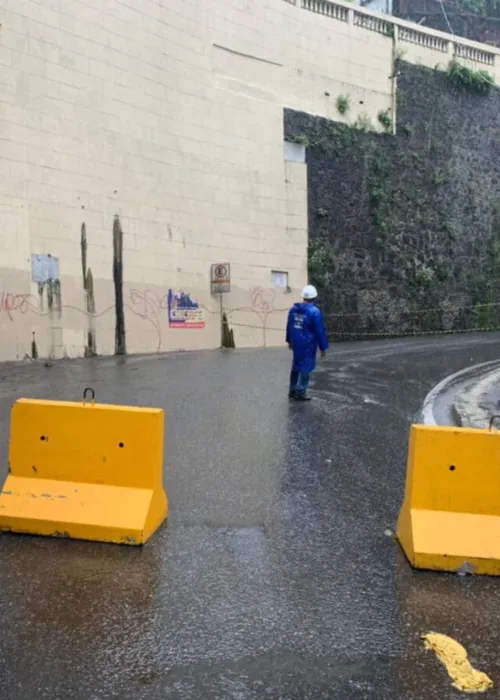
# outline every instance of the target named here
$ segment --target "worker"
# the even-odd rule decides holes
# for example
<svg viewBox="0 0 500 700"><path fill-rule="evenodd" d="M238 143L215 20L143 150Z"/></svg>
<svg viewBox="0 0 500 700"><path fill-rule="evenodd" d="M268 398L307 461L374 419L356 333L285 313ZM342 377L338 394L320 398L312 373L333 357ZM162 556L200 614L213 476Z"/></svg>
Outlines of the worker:
<svg viewBox="0 0 500 700"><path fill-rule="evenodd" d="M306 285L302 291L302 302L297 303L289 310L286 333L286 341L293 354L293 361L290 378L289 398L299 401L310 401L307 391L310 376L316 365L316 359L318 347L323 358L329 345L321 311L314 305L318 295L316 288L311 285Z"/></svg>

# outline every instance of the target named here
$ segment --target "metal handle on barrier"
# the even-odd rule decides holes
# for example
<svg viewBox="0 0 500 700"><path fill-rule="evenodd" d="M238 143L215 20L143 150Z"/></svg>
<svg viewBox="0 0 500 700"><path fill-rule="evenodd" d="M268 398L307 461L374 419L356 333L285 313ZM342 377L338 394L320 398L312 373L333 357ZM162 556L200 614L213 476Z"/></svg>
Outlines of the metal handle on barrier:
<svg viewBox="0 0 500 700"><path fill-rule="evenodd" d="M83 396L83 403L84 405L87 401L87 393L91 391L91 401L93 405L95 401L95 390L90 387L88 387L84 389Z"/></svg>
<svg viewBox="0 0 500 700"><path fill-rule="evenodd" d="M494 421L498 419L499 421L500 419L500 415L493 415L490 420L489 425L489 431L491 432L493 427Z"/></svg>

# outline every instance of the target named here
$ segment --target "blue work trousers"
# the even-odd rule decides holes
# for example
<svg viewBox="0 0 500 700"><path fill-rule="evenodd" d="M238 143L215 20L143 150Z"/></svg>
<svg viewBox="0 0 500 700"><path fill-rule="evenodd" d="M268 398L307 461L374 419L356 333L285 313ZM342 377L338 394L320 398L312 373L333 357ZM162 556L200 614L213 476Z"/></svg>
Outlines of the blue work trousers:
<svg viewBox="0 0 500 700"><path fill-rule="evenodd" d="M310 378L310 373L304 372L300 372L292 369L290 375L290 393L300 395L304 395L307 390Z"/></svg>

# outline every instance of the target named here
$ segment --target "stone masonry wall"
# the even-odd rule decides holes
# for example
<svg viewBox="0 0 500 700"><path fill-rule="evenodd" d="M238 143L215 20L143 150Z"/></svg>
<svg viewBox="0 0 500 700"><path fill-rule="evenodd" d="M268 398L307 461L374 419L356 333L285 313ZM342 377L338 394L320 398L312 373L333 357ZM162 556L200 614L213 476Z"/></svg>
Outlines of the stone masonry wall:
<svg viewBox="0 0 500 700"><path fill-rule="evenodd" d="M330 331L339 338L487 328L499 326L500 278L500 91L495 88L484 94L456 85L446 73L400 62L397 99L397 135L378 134L286 109L285 130L287 140L307 142L310 253L309 258L311 279L319 286Z"/></svg>

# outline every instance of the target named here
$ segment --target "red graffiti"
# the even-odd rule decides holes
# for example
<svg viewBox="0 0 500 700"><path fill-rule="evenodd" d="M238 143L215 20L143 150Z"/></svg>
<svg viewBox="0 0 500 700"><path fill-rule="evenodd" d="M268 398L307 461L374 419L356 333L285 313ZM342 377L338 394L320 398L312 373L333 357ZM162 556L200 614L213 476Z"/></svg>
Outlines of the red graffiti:
<svg viewBox="0 0 500 700"><path fill-rule="evenodd" d="M32 294L14 294L10 292L0 292L0 313L4 312L10 321L14 321L13 314L17 312L24 314L30 309L32 298Z"/></svg>
<svg viewBox="0 0 500 700"><path fill-rule="evenodd" d="M274 289L255 288L251 294L251 308L257 313L267 314L275 310L275 299L276 293Z"/></svg>
<svg viewBox="0 0 500 700"><path fill-rule="evenodd" d="M132 314L150 323L157 334L157 344L156 351L160 351L162 343L162 333L161 328L162 318L168 307L168 300L166 295L162 296L149 289L143 290L132 289L124 305ZM28 311L41 318L50 316L50 311L43 311L39 306L37 298L30 294L16 294L9 292L0 292L0 318L3 311L12 323L15 319L15 314L26 314ZM97 319L114 311L114 305L110 305L97 312L90 313L86 309L71 305L62 304L61 311L70 310Z"/></svg>
<svg viewBox="0 0 500 700"><path fill-rule="evenodd" d="M283 314L287 309L281 300L280 296L275 289L258 287L251 290L249 296L249 305L237 308L225 308L228 318L233 325L262 330L262 345L266 348L268 331L282 331L280 322L272 326L269 322L273 314ZM157 339L155 351L161 351L163 342L162 330L167 318L168 304L168 296L159 294L150 289L131 289L125 300L124 306L129 312L150 324L156 335ZM46 311L41 308L38 300L33 294L15 293L5 291L0 293L0 320L3 312L9 321L14 322L16 314L32 313L41 318L50 316L50 311ZM61 311L71 310L96 319L114 312L114 303L98 311L90 312L77 306L61 304ZM242 312L254 314L255 323L240 323L233 317ZM220 309L212 309L199 304L205 313L218 316Z"/></svg>
<svg viewBox="0 0 500 700"><path fill-rule="evenodd" d="M284 313L288 308L276 308L276 290L272 288L263 288L259 287L252 290L251 297L251 308L256 313L262 324L263 340L263 347L267 347L267 335L270 330L282 330L268 327L268 321L271 314L276 313Z"/></svg>

